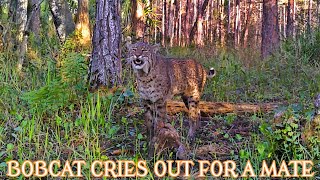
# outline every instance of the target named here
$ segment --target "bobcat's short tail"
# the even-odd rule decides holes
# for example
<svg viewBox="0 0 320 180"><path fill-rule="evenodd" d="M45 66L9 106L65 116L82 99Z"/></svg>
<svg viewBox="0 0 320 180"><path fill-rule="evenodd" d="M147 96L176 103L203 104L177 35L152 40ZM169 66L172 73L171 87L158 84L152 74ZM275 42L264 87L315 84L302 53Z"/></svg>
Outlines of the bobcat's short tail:
<svg viewBox="0 0 320 180"><path fill-rule="evenodd" d="M208 73L208 78L213 78L216 74L216 72L214 68L212 67L211 67Z"/></svg>

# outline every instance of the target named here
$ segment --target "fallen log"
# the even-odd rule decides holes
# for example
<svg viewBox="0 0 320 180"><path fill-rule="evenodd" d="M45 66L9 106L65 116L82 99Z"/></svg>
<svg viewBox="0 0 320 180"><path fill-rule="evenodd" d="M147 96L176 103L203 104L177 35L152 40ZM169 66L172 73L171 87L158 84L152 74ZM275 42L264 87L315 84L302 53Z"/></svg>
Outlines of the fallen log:
<svg viewBox="0 0 320 180"><path fill-rule="evenodd" d="M234 113L239 114L247 113L268 112L273 110L278 107L278 104L273 103L251 104L246 103L240 104L236 104L224 102L213 102L199 101L199 106L201 113L202 116L206 116L216 114ZM183 102L175 101L168 101L167 104L167 110L168 114L172 115L180 112L184 112L187 113L188 109L186 107Z"/></svg>

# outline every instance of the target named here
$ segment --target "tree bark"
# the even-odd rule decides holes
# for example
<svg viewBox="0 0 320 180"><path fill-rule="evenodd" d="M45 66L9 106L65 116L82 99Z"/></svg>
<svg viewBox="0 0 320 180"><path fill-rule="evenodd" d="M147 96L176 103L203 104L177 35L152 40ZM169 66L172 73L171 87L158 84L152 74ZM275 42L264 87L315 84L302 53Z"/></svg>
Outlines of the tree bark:
<svg viewBox="0 0 320 180"><path fill-rule="evenodd" d="M28 35L25 33L27 22L27 12L28 0L18 0L17 2L16 21L18 33L17 44L19 47L18 57L17 70L19 73L22 69L23 61L24 58L20 58L22 53L24 57L24 55L27 49L27 41L24 40L24 36Z"/></svg>
<svg viewBox="0 0 320 180"><path fill-rule="evenodd" d="M279 33L278 9L278 5L277 7L278 0L263 0L263 6L262 35L261 48L262 58L265 58L271 55L278 49L280 40Z"/></svg>
<svg viewBox="0 0 320 180"><path fill-rule="evenodd" d="M191 44L194 39L195 35L196 31L197 33L198 23L199 21L202 22L202 19L204 15L206 9L208 5L209 0L204 0L203 4L202 5L200 10L200 7L197 13L196 19L192 27L190 34L189 44Z"/></svg>
<svg viewBox="0 0 320 180"><path fill-rule="evenodd" d="M34 34L36 42L39 44L40 44L40 24L41 26L40 19L40 8L37 8L33 14L33 16L31 20L30 21L30 31ZM31 8L29 9L33 9L34 6L38 6L36 5L42 0L29 0L29 4L31 4Z"/></svg>
<svg viewBox="0 0 320 180"><path fill-rule="evenodd" d="M234 21L234 30L235 34L234 39L234 47L237 48L239 44L240 38L241 21L240 18L241 17L240 10L240 0L235 0L235 14L236 14L234 18L235 18Z"/></svg>
<svg viewBox="0 0 320 180"><path fill-rule="evenodd" d="M169 42L171 48L173 46L174 32L174 25L175 23L174 16L175 18L174 13L174 0L170 0L169 6L169 10L168 14L169 12L168 18L169 16L169 21L167 21L168 25L168 28L170 37L170 41Z"/></svg>
<svg viewBox="0 0 320 180"><path fill-rule="evenodd" d="M252 5L251 0L248 1L249 5L248 10L246 12L246 18L244 28L243 43L243 47L246 48L248 44L249 27L250 25L251 19L252 9Z"/></svg>
<svg viewBox="0 0 320 180"><path fill-rule="evenodd" d="M50 11L51 11L58 36L61 43L65 42L66 39L68 35L72 33L75 29L75 24L73 21L71 11L70 13L68 2L67 4L66 0L49 0Z"/></svg>
<svg viewBox="0 0 320 180"><path fill-rule="evenodd" d="M320 14L319 16L320 10L320 0L317 0L317 12L316 10L317 14L318 26L319 28L320 26Z"/></svg>
<svg viewBox="0 0 320 180"><path fill-rule="evenodd" d="M294 0L288 0L287 9L287 24L286 33L287 37L292 38L294 33L293 34L294 30L294 7L295 9L294 4Z"/></svg>
<svg viewBox="0 0 320 180"><path fill-rule="evenodd" d="M132 13L131 11L132 17L132 30L135 34L136 39L139 40L143 40L144 36L145 23L144 16L144 4L139 0L132 0Z"/></svg>
<svg viewBox="0 0 320 180"><path fill-rule="evenodd" d="M163 0L162 13L162 46L165 47L166 47L166 43L167 33L168 35L167 30L167 20L166 22L167 18L167 3L166 1L168 0Z"/></svg>
<svg viewBox="0 0 320 180"><path fill-rule="evenodd" d="M311 28L312 24L311 26L312 21L311 23L312 19L312 0L308 0L308 14L307 29L307 33L310 34L311 32Z"/></svg>
<svg viewBox="0 0 320 180"><path fill-rule="evenodd" d="M90 63L89 72L89 77L90 89L91 91L95 90L101 86L112 87L121 84L121 57L120 50L121 34L120 13L118 8L120 1L116 0L111 1L109 0L97 0L96 5L96 19L93 36L93 49Z"/></svg>
<svg viewBox="0 0 320 180"><path fill-rule="evenodd" d="M190 36L190 31L191 27L190 26L192 22L192 17L193 7L191 1L193 0L186 0L186 19L184 25L185 25L184 32L184 42L185 46L189 45L190 39L189 34Z"/></svg>
<svg viewBox="0 0 320 180"><path fill-rule="evenodd" d="M18 0L17 3L16 19L16 23L18 26L18 42L21 43L22 41L24 32L26 28L27 18L27 12L28 0Z"/></svg>
<svg viewBox="0 0 320 180"><path fill-rule="evenodd" d="M34 18L34 16L40 8L40 3L41 5L42 1L43 0L39 1L35 4L32 7L32 9L28 16L27 20L24 25L24 29L22 33L22 37L21 42L19 39L20 44L19 45L19 53L18 57L17 70L19 73L21 72L23 63L24 63L25 55L27 51L27 43L30 32L29 32L31 28L31 22ZM17 17L19 17L18 15ZM27 18L27 15L26 16Z"/></svg>
<svg viewBox="0 0 320 180"><path fill-rule="evenodd" d="M89 4L88 0L78 0L78 9L76 21L76 29L79 33L81 36L80 42L82 46L89 46L91 42L91 34L89 20L89 10L88 8Z"/></svg>

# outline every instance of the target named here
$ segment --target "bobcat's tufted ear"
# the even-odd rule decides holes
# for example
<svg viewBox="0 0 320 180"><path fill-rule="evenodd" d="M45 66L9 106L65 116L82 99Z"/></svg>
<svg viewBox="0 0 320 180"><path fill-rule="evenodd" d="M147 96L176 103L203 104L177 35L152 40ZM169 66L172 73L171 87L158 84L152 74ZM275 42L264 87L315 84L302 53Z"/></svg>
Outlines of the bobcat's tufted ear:
<svg viewBox="0 0 320 180"><path fill-rule="evenodd" d="M152 49L154 53L157 53L160 49L160 45L158 44L154 44L156 45L152 45Z"/></svg>
<svg viewBox="0 0 320 180"><path fill-rule="evenodd" d="M130 50L133 48L134 44L132 44L128 43L127 45L126 43L127 48Z"/></svg>

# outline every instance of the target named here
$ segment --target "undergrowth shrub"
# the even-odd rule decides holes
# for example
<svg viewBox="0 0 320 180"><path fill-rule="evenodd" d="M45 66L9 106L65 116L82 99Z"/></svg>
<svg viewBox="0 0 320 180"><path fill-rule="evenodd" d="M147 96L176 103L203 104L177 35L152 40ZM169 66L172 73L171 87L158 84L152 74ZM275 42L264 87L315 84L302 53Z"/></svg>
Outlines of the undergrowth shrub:
<svg viewBox="0 0 320 180"><path fill-rule="evenodd" d="M62 48L61 53L57 59L57 63L55 68L51 70L49 68L46 77L46 84L42 87L38 89L25 93L22 98L27 101L33 111L34 112L47 113L56 111L60 109L68 106L72 104L77 103L86 92L86 85L87 69L88 65L86 60L86 56L80 53L76 52L77 46L76 41L72 39L68 39Z"/></svg>
<svg viewBox="0 0 320 180"><path fill-rule="evenodd" d="M287 107L283 107L279 109L273 121L269 124L265 123L260 126L260 130L270 145L271 157L276 157L279 159L289 160L293 158L296 159L312 159L318 152L314 151L310 151L310 153L305 153L308 151L305 146L305 141L303 141L302 135L304 124L312 118L313 110L305 107L301 104L292 104ZM316 145L320 147L320 144Z"/></svg>
<svg viewBox="0 0 320 180"><path fill-rule="evenodd" d="M287 55L287 56L291 56L297 59L303 60L306 63L311 63L319 67L320 63L320 30L317 31L306 35L302 35L298 37L294 40L292 39L287 41L283 43L283 53Z"/></svg>

